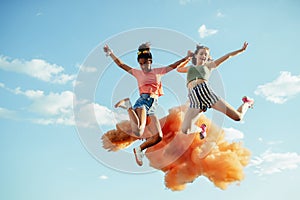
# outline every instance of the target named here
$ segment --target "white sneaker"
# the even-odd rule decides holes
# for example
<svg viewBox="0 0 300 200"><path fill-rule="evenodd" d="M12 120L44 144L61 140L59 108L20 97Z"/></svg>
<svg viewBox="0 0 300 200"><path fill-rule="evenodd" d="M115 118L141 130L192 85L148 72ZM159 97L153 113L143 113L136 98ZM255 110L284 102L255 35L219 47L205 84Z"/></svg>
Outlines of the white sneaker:
<svg viewBox="0 0 300 200"><path fill-rule="evenodd" d="M129 98L124 98L126 99L123 99L116 103L114 107L117 108L119 107L127 110L132 107L131 103Z"/></svg>
<svg viewBox="0 0 300 200"><path fill-rule="evenodd" d="M207 134L206 131L207 128L205 124L203 124L200 126L201 130L199 133L200 137L201 140L205 138Z"/></svg>
<svg viewBox="0 0 300 200"><path fill-rule="evenodd" d="M246 96L245 95L242 99L243 103L248 103L249 107L249 108L253 108L254 104L254 99L250 98Z"/></svg>
<svg viewBox="0 0 300 200"><path fill-rule="evenodd" d="M137 147L133 149L136 161L139 166L142 166L143 165L143 161L142 161L144 156L143 152L142 152L140 147Z"/></svg>

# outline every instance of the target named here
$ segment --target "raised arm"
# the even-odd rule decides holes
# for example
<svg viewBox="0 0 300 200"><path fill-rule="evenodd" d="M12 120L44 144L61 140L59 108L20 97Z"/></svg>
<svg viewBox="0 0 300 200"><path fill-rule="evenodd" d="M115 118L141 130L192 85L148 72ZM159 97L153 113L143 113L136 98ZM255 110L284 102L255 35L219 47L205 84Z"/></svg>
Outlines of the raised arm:
<svg viewBox="0 0 300 200"><path fill-rule="evenodd" d="M218 66L228 59L241 53L246 50L246 49L248 45L248 43L246 42L244 42L243 47L240 49L229 53L214 61L214 62L216 65L217 66Z"/></svg>
<svg viewBox="0 0 300 200"><path fill-rule="evenodd" d="M177 72L183 73L187 73L189 68L190 68L190 66L186 66L189 62L190 60L191 59L187 60L179 65L177 68Z"/></svg>
<svg viewBox="0 0 300 200"><path fill-rule="evenodd" d="M117 65L121 68L129 73L131 73L131 70L132 68L121 61L119 58L115 56L113 52L109 47L110 46L106 45L103 48L103 49L107 56L110 56Z"/></svg>
<svg viewBox="0 0 300 200"><path fill-rule="evenodd" d="M180 67L181 68L185 67L192 57L193 56L193 52L192 51L188 51L187 56L183 58L168 66L167 67L167 72L168 72L172 70ZM178 69L177 70L178 72Z"/></svg>

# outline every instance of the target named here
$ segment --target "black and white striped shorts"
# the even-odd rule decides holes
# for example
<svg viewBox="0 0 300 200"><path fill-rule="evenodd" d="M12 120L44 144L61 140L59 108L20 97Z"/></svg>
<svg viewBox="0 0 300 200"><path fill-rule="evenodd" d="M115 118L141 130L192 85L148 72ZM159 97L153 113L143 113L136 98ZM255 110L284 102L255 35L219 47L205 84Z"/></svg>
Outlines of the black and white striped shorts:
<svg viewBox="0 0 300 200"><path fill-rule="evenodd" d="M208 109L206 108L211 108L211 106L217 102L220 98L215 94L210 86L205 82L198 84L194 87L189 89L188 93L188 97L190 102L190 107L193 108L200 109L205 112Z"/></svg>

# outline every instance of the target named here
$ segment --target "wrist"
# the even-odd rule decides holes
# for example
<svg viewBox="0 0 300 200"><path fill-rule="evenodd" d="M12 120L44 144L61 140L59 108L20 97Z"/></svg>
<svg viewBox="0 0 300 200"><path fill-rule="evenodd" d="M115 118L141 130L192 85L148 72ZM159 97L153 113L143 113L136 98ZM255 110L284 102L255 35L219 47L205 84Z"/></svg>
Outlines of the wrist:
<svg viewBox="0 0 300 200"><path fill-rule="evenodd" d="M110 55L114 52L110 49L106 52L106 56L112 56Z"/></svg>

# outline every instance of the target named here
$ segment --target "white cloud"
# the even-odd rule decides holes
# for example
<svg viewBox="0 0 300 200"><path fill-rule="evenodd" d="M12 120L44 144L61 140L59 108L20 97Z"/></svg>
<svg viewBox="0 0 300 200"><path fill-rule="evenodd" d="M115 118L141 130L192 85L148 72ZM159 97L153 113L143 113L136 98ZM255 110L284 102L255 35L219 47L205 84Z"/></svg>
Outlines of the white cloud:
<svg viewBox="0 0 300 200"><path fill-rule="evenodd" d="M0 69L4 70L9 71L25 74L29 76L33 77L46 82L56 83L60 84L64 84L75 79L75 75L69 75L64 73L64 68L55 64L51 64L41 59L33 59L29 61L27 61L16 59L11 59L7 57L0 55Z"/></svg>
<svg viewBox="0 0 300 200"><path fill-rule="evenodd" d="M240 131L236 129L232 128L223 128L225 132L225 138L224 138L225 140L231 142L229 141L240 140L244 138L244 134Z"/></svg>
<svg viewBox="0 0 300 200"><path fill-rule="evenodd" d="M57 124L70 125L75 125L74 112L73 108L74 94L72 91L65 91L58 93L50 92L49 94L45 94L45 92L40 90L27 90L23 91L20 87L13 89L8 88L4 84L0 82L0 87L5 89L10 92L16 95L23 95L32 102L23 110L33 113L38 116L30 120L34 123L45 125ZM90 127L94 125L98 126L105 125L114 125L118 122L124 120L128 120L128 113L116 113L108 108L97 103L89 102L86 99L76 103L80 104L78 112L76 116L78 116L76 120L77 125L86 126ZM7 109L0 107L0 118L14 118L18 115L16 111L11 111ZM93 118L97 120L93 122Z"/></svg>
<svg viewBox="0 0 300 200"><path fill-rule="evenodd" d="M32 90L22 91L20 87L17 88L13 89L15 90L11 90L14 94L18 95L20 94L25 96L31 99L37 99L42 97L43 95L44 97L44 92L40 90Z"/></svg>
<svg viewBox="0 0 300 200"><path fill-rule="evenodd" d="M258 95L265 97L267 101L270 101L277 104L282 104L296 95L300 93L300 75L296 76L291 75L291 73L286 71L282 71L277 79L269 83L267 83L263 85L258 86L256 90L255 89L255 94Z"/></svg>
<svg viewBox="0 0 300 200"><path fill-rule="evenodd" d="M282 141L270 141L266 143L268 144L266 145L271 145L269 146L281 144L284 142Z"/></svg>
<svg viewBox="0 0 300 200"><path fill-rule="evenodd" d="M70 91L65 91L61 93L51 93L47 95L42 94L42 96L40 91L28 92L30 91L25 91L24 94L34 102L27 108L32 112L38 113L40 115L45 117L40 119L35 119L33 122L46 125L50 124L54 124L75 125L73 106L73 97L74 93ZM80 107L78 116L81 116L75 120L78 125L89 126L93 125L93 121L92 117L96 116L96 121L94 125L98 126L105 125L113 125L120 120L121 115L117 115L111 110L104 106L100 105L96 103L86 103Z"/></svg>
<svg viewBox="0 0 300 200"><path fill-rule="evenodd" d="M275 145L281 144L284 142L279 140L280 141L267 141L265 142L263 138L260 137L259 136L258 141L262 143L270 146Z"/></svg>
<svg viewBox="0 0 300 200"><path fill-rule="evenodd" d="M52 92L47 95L45 95L43 91L37 90L28 90L23 92L19 90L19 94L23 94L24 95L28 98L32 100L32 104L29 106L29 110L38 114L46 116L56 116L61 115L59 116L65 115L70 116L72 112L73 94L73 92L69 91L64 91L60 93L54 93Z"/></svg>
<svg viewBox="0 0 300 200"><path fill-rule="evenodd" d="M91 127L101 125L114 125L118 122L122 120L128 120L128 114L126 113L127 114L116 113L106 107L96 103L89 103L85 101L83 101L79 107L78 105L78 110L76 114L76 124L79 126L87 127Z"/></svg>
<svg viewBox="0 0 300 200"><path fill-rule="evenodd" d="M179 0L179 4L181 5L185 5L189 3L191 3L192 0Z"/></svg>
<svg viewBox="0 0 300 200"><path fill-rule="evenodd" d="M17 119L17 113L14 111L4 108L0 107L0 118L7 119Z"/></svg>
<svg viewBox="0 0 300 200"><path fill-rule="evenodd" d="M97 72L97 68L96 67L88 66L81 66L80 69L82 72L93 73L93 72Z"/></svg>
<svg viewBox="0 0 300 200"><path fill-rule="evenodd" d="M285 153L274 153L269 150L267 150L267 151L260 155L260 156L256 157L252 160L249 166L254 167L257 169L253 172L261 176L263 175L267 175L281 172L285 170L289 170L296 169L299 167L300 163L300 155L294 152L292 153L289 152Z"/></svg>
<svg viewBox="0 0 300 200"><path fill-rule="evenodd" d="M222 18L226 16L219 10L218 9L216 16L220 18Z"/></svg>
<svg viewBox="0 0 300 200"><path fill-rule="evenodd" d="M60 124L63 125L76 125L85 127L104 126L113 126L117 123L123 120L129 120L128 114L125 112L121 113L117 113L102 105L84 100L76 103L81 105L76 108L80 108L76 112L76 122L75 120L73 106L74 97L74 93L70 91L65 91L58 93L50 92L49 94L45 94L45 92L40 90L23 90L19 87L12 89L7 87L2 83L0 81L0 87L16 95L20 95L24 96L31 101L29 105L21 110L23 111L22 115L30 115L34 117L26 117L26 120L29 120L34 123L44 125ZM0 107L0 118L4 119L8 119L23 120L19 116L17 111L8 110L8 109Z"/></svg>
<svg viewBox="0 0 300 200"><path fill-rule="evenodd" d="M51 118L41 118L31 119L32 122L37 124L44 125L60 124L63 125L74 125L74 120L72 116L70 117L59 117L53 118L55 117Z"/></svg>
<svg viewBox="0 0 300 200"><path fill-rule="evenodd" d="M43 13L41 12L37 12L36 15L37 17L43 15Z"/></svg>
<svg viewBox="0 0 300 200"><path fill-rule="evenodd" d="M205 25L204 24L200 26L198 30L199 34L200 34L200 38L205 38L205 37L213 35L217 33L218 31L219 30L211 29L207 29Z"/></svg>
<svg viewBox="0 0 300 200"><path fill-rule="evenodd" d="M32 122L45 125L55 124L74 125L73 108L73 92L69 91L64 91L60 93L53 93L45 94L44 91L38 90L29 90L23 91L19 88L16 88L13 92L18 95L24 95L33 102L27 107L27 110L38 115L40 117L32 119Z"/></svg>
<svg viewBox="0 0 300 200"><path fill-rule="evenodd" d="M108 179L108 177L104 175L102 175L98 177L100 178L98 179L104 180Z"/></svg>

